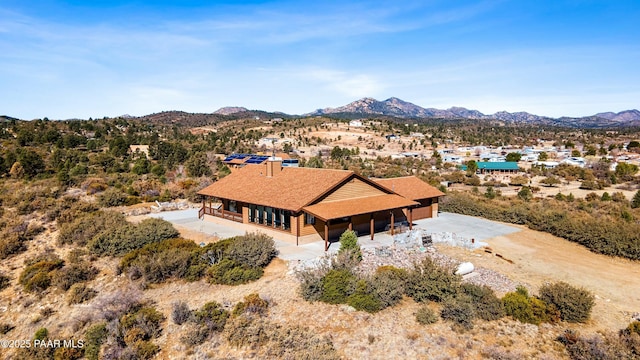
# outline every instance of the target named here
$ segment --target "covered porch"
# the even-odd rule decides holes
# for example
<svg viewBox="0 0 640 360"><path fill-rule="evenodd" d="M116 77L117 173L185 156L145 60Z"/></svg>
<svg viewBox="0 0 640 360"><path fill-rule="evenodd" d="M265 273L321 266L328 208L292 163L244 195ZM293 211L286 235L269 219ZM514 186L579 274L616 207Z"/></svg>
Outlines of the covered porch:
<svg viewBox="0 0 640 360"><path fill-rule="evenodd" d="M400 224L407 222L408 229L412 229L412 217L413 209L418 203L393 194L386 194L377 196L319 203L302 208L304 212L313 216L318 222L315 226L323 239L325 251L329 249L330 243L337 241L342 233L347 230L354 230L359 236L368 235L373 241L376 232L389 231L392 236Z"/></svg>
<svg viewBox="0 0 640 360"><path fill-rule="evenodd" d="M204 214L242 223L243 221L242 204L232 200L213 198L215 197L205 197L202 202L202 206L199 210L198 217L200 219L204 218Z"/></svg>

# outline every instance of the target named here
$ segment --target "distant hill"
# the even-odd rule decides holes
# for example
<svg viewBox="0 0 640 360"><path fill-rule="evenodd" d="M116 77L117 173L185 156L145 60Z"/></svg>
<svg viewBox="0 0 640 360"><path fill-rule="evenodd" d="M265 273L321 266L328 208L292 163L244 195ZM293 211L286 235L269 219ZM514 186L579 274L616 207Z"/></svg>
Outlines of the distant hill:
<svg viewBox="0 0 640 360"><path fill-rule="evenodd" d="M250 111L246 108L242 107L234 107L228 106L230 107L224 107L219 109L214 112L214 114L227 115L235 114L236 113L245 112Z"/></svg>
<svg viewBox="0 0 640 360"><path fill-rule="evenodd" d="M575 118L571 117L552 118L523 112L510 113L505 111L501 111L494 114L484 114L479 111L467 109L463 107L454 107L444 110L432 108L425 108L394 97L381 101L371 98L364 98L340 107L320 109L305 115L321 115L344 116L348 114L381 115L405 118L432 118L455 119L493 119L515 123L537 123L547 125L596 128L631 126L640 126L640 110L628 110L617 113L609 112L601 113L591 116Z"/></svg>
<svg viewBox="0 0 640 360"><path fill-rule="evenodd" d="M421 119L446 119L491 120L497 120L507 123L519 123L580 128L595 128L640 127L640 111L635 109L618 112L604 112L584 117L566 117L554 118L532 114L525 112L511 112L502 111L491 114L484 114L479 111L462 107L452 107L448 109L425 108L395 97L380 101L370 97L366 97L340 107L319 109L313 112L301 115L290 115L280 112L268 112L257 110L249 110L244 107L224 107L217 110L213 113L189 113L181 111L168 111L137 117L139 119L160 124L171 124L178 123L188 126L201 126L223 121L247 119L264 120L279 118L287 119L303 116L328 116L344 119L355 119L365 117L381 119L412 119L412 121L421 121ZM4 115L0 119L4 121L17 119ZM122 118L135 118L123 114Z"/></svg>

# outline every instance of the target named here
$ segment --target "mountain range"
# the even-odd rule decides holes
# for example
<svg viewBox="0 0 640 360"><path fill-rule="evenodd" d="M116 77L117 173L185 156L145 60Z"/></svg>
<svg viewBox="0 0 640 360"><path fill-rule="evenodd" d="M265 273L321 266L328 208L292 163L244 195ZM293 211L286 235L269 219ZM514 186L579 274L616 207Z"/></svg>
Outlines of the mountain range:
<svg viewBox="0 0 640 360"><path fill-rule="evenodd" d="M364 98L340 107L320 109L304 115L332 115L349 114L380 115L404 118L432 118L455 119L492 119L517 123L533 123L551 125L598 128L605 127L640 126L640 110L628 110L617 113L605 112L585 117L568 117L554 118L532 114L525 112L517 112L511 113L503 111L492 114L484 114L479 111L467 109L463 107L452 107L445 110L433 108L424 108L397 98L392 97L383 101L379 101L372 98Z"/></svg>

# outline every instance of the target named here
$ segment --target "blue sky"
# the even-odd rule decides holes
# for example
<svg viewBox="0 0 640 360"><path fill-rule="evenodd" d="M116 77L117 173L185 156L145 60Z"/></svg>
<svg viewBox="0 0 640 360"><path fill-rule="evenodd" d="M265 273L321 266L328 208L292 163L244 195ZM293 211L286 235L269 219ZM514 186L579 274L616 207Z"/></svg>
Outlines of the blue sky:
<svg viewBox="0 0 640 360"><path fill-rule="evenodd" d="M444 108L462 106L488 114L500 111L523 111L550 116L581 116L640 107L640 0L593 1L543 0L461 1L251 1L44 1L0 0L0 113L24 119L42 118L59 119L148 114L168 110L212 112L223 106L242 106L252 109L300 114L324 107L337 107L366 96L381 100L394 96L424 107Z"/></svg>

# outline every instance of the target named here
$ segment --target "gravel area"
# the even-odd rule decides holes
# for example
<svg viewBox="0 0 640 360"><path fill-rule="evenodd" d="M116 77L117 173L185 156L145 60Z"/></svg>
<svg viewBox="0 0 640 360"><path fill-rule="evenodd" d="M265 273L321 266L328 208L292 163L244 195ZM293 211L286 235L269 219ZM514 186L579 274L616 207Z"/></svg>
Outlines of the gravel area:
<svg viewBox="0 0 640 360"><path fill-rule="evenodd" d="M420 262L427 257L431 258L439 265L450 268L453 272L461 262L439 252L433 247L413 247L393 246L383 246L372 248L362 249L362 254L363 258L356 271L365 274L373 274L379 266L392 266L400 268L408 269L412 268L414 264ZM511 280L507 276L492 270L484 268L475 268L473 272L462 277L463 281L479 285L485 285L499 293L514 291L519 284ZM324 264L329 264L331 259L328 255L324 255L311 260L302 262L290 262L289 265L290 272L300 271L309 268L315 268Z"/></svg>

